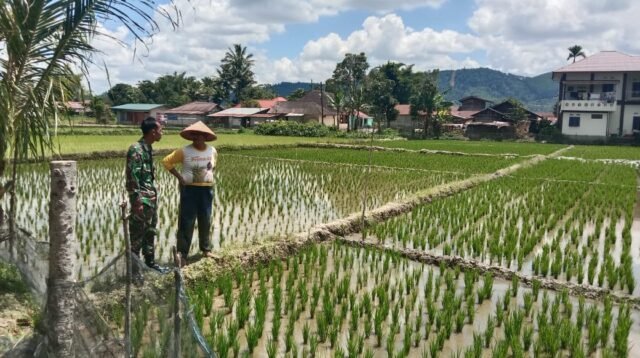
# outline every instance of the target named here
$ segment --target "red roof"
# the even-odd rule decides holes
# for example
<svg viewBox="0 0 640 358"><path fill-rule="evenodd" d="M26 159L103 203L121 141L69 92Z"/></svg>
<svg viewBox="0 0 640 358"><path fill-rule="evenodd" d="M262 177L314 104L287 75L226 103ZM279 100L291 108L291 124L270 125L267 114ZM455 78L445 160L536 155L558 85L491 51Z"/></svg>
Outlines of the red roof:
<svg viewBox="0 0 640 358"><path fill-rule="evenodd" d="M593 55L562 67L554 71L554 73L588 72L640 72L640 56L635 56L629 55L615 51L603 51Z"/></svg>
<svg viewBox="0 0 640 358"><path fill-rule="evenodd" d="M410 115L410 104L397 104L395 107L395 109L399 112L398 115Z"/></svg>
<svg viewBox="0 0 640 358"><path fill-rule="evenodd" d="M83 103L82 102L74 101L69 101L65 103L66 107L72 110L81 111L85 110L85 107Z"/></svg>

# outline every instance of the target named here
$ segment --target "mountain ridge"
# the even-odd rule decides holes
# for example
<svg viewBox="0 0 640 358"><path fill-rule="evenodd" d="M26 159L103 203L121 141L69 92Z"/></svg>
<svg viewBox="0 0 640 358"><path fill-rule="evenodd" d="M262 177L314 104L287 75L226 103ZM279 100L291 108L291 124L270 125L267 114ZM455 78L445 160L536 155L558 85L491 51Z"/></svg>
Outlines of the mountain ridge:
<svg viewBox="0 0 640 358"><path fill-rule="evenodd" d="M477 68L473 69L440 70L438 86L441 91L445 93L445 99L455 101L467 96L477 96L497 103L510 98L514 98L520 101L529 109L533 111L552 111L553 107L557 100L558 85L552 81L551 72L531 77L515 75L487 68ZM302 88L307 90L318 83L302 82L282 82L270 86L278 96L286 97L297 89Z"/></svg>

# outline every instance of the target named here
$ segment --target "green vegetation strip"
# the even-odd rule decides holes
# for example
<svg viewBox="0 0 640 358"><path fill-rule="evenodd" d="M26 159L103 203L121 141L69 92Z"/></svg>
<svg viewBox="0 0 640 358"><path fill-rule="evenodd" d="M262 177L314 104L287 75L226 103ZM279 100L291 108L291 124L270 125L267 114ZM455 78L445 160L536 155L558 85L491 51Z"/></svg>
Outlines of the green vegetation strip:
<svg viewBox="0 0 640 358"><path fill-rule="evenodd" d="M508 141L493 141L487 140L475 141L439 139L441 140L414 140L392 141L374 141L375 145L390 148L401 148L420 151L424 150L469 153L479 153L499 155L526 156L538 154L549 154L566 146L567 145Z"/></svg>
<svg viewBox="0 0 640 358"><path fill-rule="evenodd" d="M323 149L311 148L295 148L294 150L288 149L250 150L242 151L242 154L259 157L278 158L355 164L362 165L369 165L371 155L371 164L379 166L402 168L411 168L427 170L467 173L489 173L509 166L523 160L523 158L489 157L485 157L481 160L474 156L427 155L416 153L399 153L387 151L374 151L370 152L358 150L348 150L332 148Z"/></svg>
<svg viewBox="0 0 640 358"><path fill-rule="evenodd" d="M619 159L636 161L640 160L640 147L636 146L596 146L577 145L563 155L569 157L574 157L586 159Z"/></svg>
<svg viewBox="0 0 640 358"><path fill-rule="evenodd" d="M614 291L608 289L585 284L580 284L539 276L534 276L526 275L516 270L512 270L499 265L488 264L476 260L463 258L459 256L441 255L414 249L400 248L382 244L362 241L352 237L353 238L337 238L338 241L351 246L382 250L383 251L399 255L410 260L432 265L439 266L443 263L448 267L452 268L459 267L464 270L474 269L482 273L490 273L495 276L511 281L515 276L520 283L528 287L532 287L535 280L540 282L540 287L546 289L561 292L566 289L570 295L600 300L609 297L617 303L623 304L627 303L632 305L636 308L640 308L640 297Z"/></svg>
<svg viewBox="0 0 640 358"><path fill-rule="evenodd" d="M397 147L387 147L383 146L362 144L358 145L354 144L344 144L322 143L301 143L299 147L326 148L346 149L365 150L386 151L412 153L433 154L438 154L462 156L491 157L531 157L537 154L525 155L521 156L521 155L509 153L498 153L494 154L474 152L451 151L443 150L421 149L416 150Z"/></svg>
<svg viewBox="0 0 640 358"><path fill-rule="evenodd" d="M137 134L131 135L65 135L56 137L53 139L55 146L56 152L65 157L71 154L111 152L119 152L124 153L130 145L140 139L141 135ZM251 133L244 133L242 134L221 134L213 144L215 147L236 146L247 146L294 145L298 143L319 142L347 142L352 140L340 138L284 137L255 135ZM190 143L177 134L172 133L163 136L160 142L154 144L154 149L174 149Z"/></svg>

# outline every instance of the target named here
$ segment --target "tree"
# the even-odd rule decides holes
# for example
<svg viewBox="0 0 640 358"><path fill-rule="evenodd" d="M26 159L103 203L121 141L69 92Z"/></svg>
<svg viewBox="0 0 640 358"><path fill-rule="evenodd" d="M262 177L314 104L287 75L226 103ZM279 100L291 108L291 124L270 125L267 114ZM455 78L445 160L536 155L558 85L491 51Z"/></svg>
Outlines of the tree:
<svg viewBox="0 0 640 358"><path fill-rule="evenodd" d="M220 79L213 77L205 77L201 80L202 86L202 92L203 96L206 96L208 101L218 103L222 103L225 97L224 90Z"/></svg>
<svg viewBox="0 0 640 358"><path fill-rule="evenodd" d="M156 89L156 86L154 82L149 80L145 80L138 82L137 87L140 92L142 96L142 102L147 103L159 103L158 100L159 95Z"/></svg>
<svg viewBox="0 0 640 358"><path fill-rule="evenodd" d="M134 41L143 41L158 30L155 13L159 11L161 16L169 20L172 25L178 25L171 9L159 6L159 1L151 0L136 2L117 0L88 0L84 1L66 0L41 0L37 1L3 0L0 4L0 41L2 48L0 67L0 143L0 176L4 175L7 153L12 153L15 162L28 156L42 157L53 148L49 121L56 117L61 94L74 92L62 79L73 75L72 66L86 69L92 55L97 50L92 46L94 37L105 36L98 25L99 20L107 19L123 25L130 30ZM11 197L11 217L15 217L15 195ZM15 180L16 169L14 164L12 174Z"/></svg>
<svg viewBox="0 0 640 358"><path fill-rule="evenodd" d="M335 124L335 128L338 129L339 127L339 123L343 109L344 111L345 104L345 98L344 94L341 89L337 89L333 94L333 96L328 96L330 102L330 106L333 107L336 111Z"/></svg>
<svg viewBox="0 0 640 358"><path fill-rule="evenodd" d="M247 48L235 43L233 47L229 48L221 61L221 65L217 72L226 100L234 104L241 102L246 95L246 90L256 83L254 79L254 75L252 68L254 62L252 54L247 53Z"/></svg>
<svg viewBox="0 0 640 358"><path fill-rule="evenodd" d="M96 123L105 124L109 122L111 118L110 113L106 104L105 103L103 98L99 96L94 96L91 101L91 109L96 119Z"/></svg>
<svg viewBox="0 0 640 358"><path fill-rule="evenodd" d="M192 101L201 99L201 84L194 76L186 76L186 72L179 73L175 72L172 74L164 75L156 79L155 84L155 88L158 95L157 99L157 103L165 104L170 107L177 107Z"/></svg>
<svg viewBox="0 0 640 358"><path fill-rule="evenodd" d="M402 63L393 62L388 62L380 66L379 65L380 71L384 74L387 79L392 80L394 84L392 92L392 96L400 103L405 104L409 103L411 95L413 76L413 65L406 65Z"/></svg>
<svg viewBox="0 0 640 358"><path fill-rule="evenodd" d="M129 103L139 103L144 101L144 95L138 88L128 84L120 83L114 86L108 90L107 95L113 106L123 105Z"/></svg>
<svg viewBox="0 0 640 358"><path fill-rule="evenodd" d="M384 119L386 124L386 128L390 128L390 122L396 119L398 112L395 108L395 106L398 102L396 98L393 95L393 89L396 83L391 79L387 78L381 67L376 67L370 71L366 81L367 85L367 102L371 109L372 114L377 120L378 124L378 129L380 132L380 120Z"/></svg>
<svg viewBox="0 0 640 358"><path fill-rule="evenodd" d="M506 114L508 119L509 119L515 123L518 123L529 119L527 111L524 106L519 100L512 98L507 100L512 107L508 111Z"/></svg>
<svg viewBox="0 0 640 358"><path fill-rule="evenodd" d="M306 90L302 88L298 88L290 94L287 98L288 101L294 101L304 97L307 92Z"/></svg>
<svg viewBox="0 0 640 358"><path fill-rule="evenodd" d="M244 91L244 101L249 100L254 99L252 100L263 99L272 99L276 97L276 95L270 85L256 85L248 87Z"/></svg>
<svg viewBox="0 0 640 358"><path fill-rule="evenodd" d="M414 75L415 80L410 101L410 111L413 118L417 120L420 116L424 118L424 123L422 136L425 138L427 137L432 120L435 120L434 114L451 106L451 102L444 100L444 94L439 92L437 85L439 70L432 70L434 71L420 72Z"/></svg>
<svg viewBox="0 0 640 358"><path fill-rule="evenodd" d="M568 48L569 52L569 54L566 60L573 59L573 63L575 63L577 57L579 57L586 58L586 54L584 52L582 47L578 45L575 45Z"/></svg>
<svg viewBox="0 0 640 358"><path fill-rule="evenodd" d="M354 115L353 128L348 129L358 129L358 113L361 109L364 102L364 89L366 73L369 66L366 55L363 53L357 54L347 53L342 61L336 65L331 79L327 87L335 89L334 91L340 90L345 94L346 106L349 110L349 116Z"/></svg>

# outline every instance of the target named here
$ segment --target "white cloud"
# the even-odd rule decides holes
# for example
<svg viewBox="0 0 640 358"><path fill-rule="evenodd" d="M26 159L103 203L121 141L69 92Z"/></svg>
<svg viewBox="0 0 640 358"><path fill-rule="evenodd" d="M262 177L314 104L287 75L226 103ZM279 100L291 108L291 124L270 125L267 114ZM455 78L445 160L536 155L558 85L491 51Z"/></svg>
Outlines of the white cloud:
<svg viewBox="0 0 640 358"><path fill-rule="evenodd" d="M289 67L294 66L298 73L302 73L307 77L325 79L330 77L337 62L341 61L346 53L355 53L364 52L372 68L387 61L393 61L414 64L416 69L424 70L436 68L448 69L463 67L476 67L480 64L467 55L482 48L482 39L472 35L459 33L451 30L437 31L429 28L419 31L415 31L405 25L400 17L394 14L390 14L382 17L370 17L365 20L360 30L355 31L344 39L333 33L321 38L308 42L296 60L288 60ZM454 59L458 55L467 56L460 60ZM313 66L303 66L311 62Z"/></svg>
<svg viewBox="0 0 640 358"><path fill-rule="evenodd" d="M579 43L588 55L601 50L616 50L634 54L640 54L640 34L635 29L635 14L640 13L640 3L629 0L523 0L516 2L509 0L476 0L473 14L467 21L468 31L447 29L447 23L413 29L407 26L400 16L389 11L422 7L440 8L447 0L190 0L175 0L183 16L182 26L175 31L161 19L161 32L154 37L147 51L139 46L137 54L144 54L134 61L133 50L102 40L95 43L105 53L104 60L109 68L112 85L121 82L134 84L142 79L154 79L162 74L185 71L189 75L200 77L213 75L227 49L234 43L240 43L254 54L256 78L261 84L285 81L320 81L330 77L335 65L348 53L365 52L372 67L389 60L414 64L416 69L476 67L482 66L525 75L535 75L555 69L566 63L567 47ZM286 41L287 25L322 21L323 16L333 16L354 9L377 14L364 20L360 28L347 35L330 33L308 40L302 49L291 48L291 54L275 59L265 50L275 34L283 34L277 41ZM91 74L94 88L100 91L108 88L104 71L96 67ZM125 28L110 29L110 35L122 40L129 38Z"/></svg>
<svg viewBox="0 0 640 358"><path fill-rule="evenodd" d="M486 40L487 63L495 68L520 74L533 75L552 70L564 65L568 53L567 48L575 44L580 44L588 55L604 50L616 50L633 54L640 52L640 36L635 29L636 14L640 12L640 3L627 0L604 1L596 0L523 0L516 2L505 0L476 0L477 7L467 25L480 37Z"/></svg>

